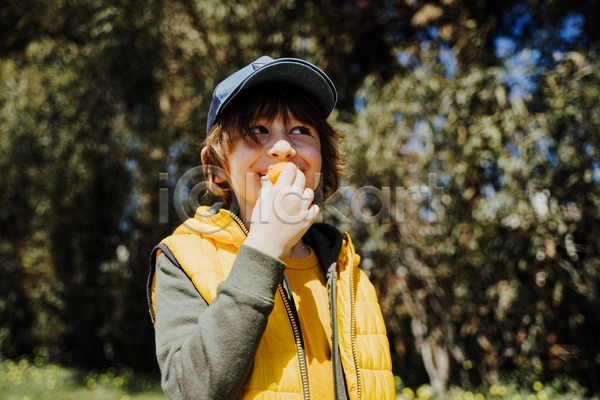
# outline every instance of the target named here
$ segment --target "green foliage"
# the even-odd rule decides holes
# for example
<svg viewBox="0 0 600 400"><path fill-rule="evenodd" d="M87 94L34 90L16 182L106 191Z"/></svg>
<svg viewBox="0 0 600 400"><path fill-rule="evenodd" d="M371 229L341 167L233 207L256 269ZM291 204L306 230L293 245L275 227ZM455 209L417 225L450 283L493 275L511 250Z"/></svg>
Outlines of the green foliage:
<svg viewBox="0 0 600 400"><path fill-rule="evenodd" d="M205 133L206 115L216 83L261 55L306 58L331 75L340 95L333 121L351 133L346 142L351 161L350 183L356 186L405 187L403 200L392 190L392 219L403 215L403 224L343 226L352 231L379 293L391 339L395 371L414 389L426 380L426 373L436 382L497 384L497 371L517 369L523 384L570 373L597 393L598 357L598 224L600 196L598 192L599 62L592 54L572 53L542 75L540 93L525 102L510 102L490 49L496 22L513 2L455 0L433 5L426 1L330 1L58 0L7 0L0 8L0 241L0 355L15 358L39 346L43 360L105 370L119 363L140 371L156 371L152 329L145 302L147 258L151 248L181 222L172 207L175 182L199 162L198 145ZM587 17L586 32L592 43L599 39L595 1L560 1L533 2L532 11L543 19L556 20L574 8ZM438 26L441 39L455 44L460 71L454 78L447 77L434 46L423 50L414 34L430 25ZM424 209L428 196L407 194L409 188L427 185L427 173L437 173L437 185L445 189ZM169 223L159 224L159 188L170 190ZM401 49L414 55L416 66L404 70L393 58ZM356 117L353 109L355 94L364 99L367 107ZM444 359L453 366L445 380ZM425 210L436 222L423 221ZM367 213L371 203L366 200L361 209Z"/></svg>
<svg viewBox="0 0 600 400"><path fill-rule="evenodd" d="M564 381L557 379L550 383L545 385L540 381L531 382L531 385L523 385L516 383L514 379L506 379L497 384L469 389L454 386L449 388L447 392L441 397L436 396L432 386L427 384L421 386L414 390L409 387L404 386L400 378L396 376L397 380L397 393L401 393L407 400L427 400L431 399L466 400L482 400L486 399L493 400L505 399L518 400L529 400L572 399L581 398L586 395L586 390L574 381ZM597 396L592 398L597 400Z"/></svg>
<svg viewBox="0 0 600 400"><path fill-rule="evenodd" d="M143 376L134 374L130 371L123 368L110 367L105 371L91 370L86 373L82 373L51 364L46 364L42 356L37 356L30 361L28 356L24 356L19 361L5 360L0 364L0 389L5 399L23 400L48 399L77 399L120 400L143 399L166 399L158 382L147 379Z"/></svg>
<svg viewBox="0 0 600 400"><path fill-rule="evenodd" d="M151 71L140 67L135 78L126 81L112 71L126 52L131 52L135 38L122 38L129 22L127 12L118 13L114 7L106 7L94 17L75 26L74 36L89 35L89 42L84 44L62 37L53 39L43 36L31 40L22 52L1 60L2 81L0 117L3 146L0 161L3 174L2 222L3 256L13 267L2 270L12 280L2 292L8 294L5 311L10 317L3 320L4 339L1 343L3 354L14 355L35 344L47 347L55 358L59 355L67 361L82 363L104 357L112 358L124 335L133 335L136 330L125 326L132 313L140 320L143 312L134 310L125 311L124 303L132 292L143 295L131 285L133 271L126 262L114 264L112 268L104 268L105 262L115 258L114 249L126 240L116 226L128 201L132 180L122 161L132 152L133 133L144 128L145 122L132 112L127 112L125 93L131 90L142 96L141 86L152 83ZM154 24L151 5L146 5L146 15L137 18L148 27ZM144 47L137 49L140 54L152 46L154 36L147 32ZM23 311L15 315L11 307L14 302L20 303ZM9 320L21 317L22 325Z"/></svg>
<svg viewBox="0 0 600 400"><path fill-rule="evenodd" d="M417 55L418 65L384 83L374 76L367 79L358 94L368 103L356 120L356 131L346 141L351 158L352 185L399 188L442 187L443 194L396 192L392 206L393 224L354 224L353 228L364 253L374 262L370 272L380 290L382 307L389 324L394 347L404 353L415 345L420 351L433 386L442 391L446 381L498 383L499 369L529 371L544 381L565 372L594 385L597 374L600 320L598 291L600 264L597 236L600 205L597 171L599 117L600 61L592 54L569 53L555 68L542 72L541 93L528 102L509 100L496 67L463 69L454 79L446 77L443 66L437 63L437 50L433 47ZM365 201L361 204L375 216L381 208L380 202ZM396 364L401 376L411 370ZM436 174L433 186L427 180L430 173ZM455 365L449 377L449 364Z"/></svg>
<svg viewBox="0 0 600 400"><path fill-rule="evenodd" d="M332 15L341 18L334 4L318 2L235 1L103 0L23 2L11 1L0 6L0 170L2 174L0 208L0 353L6 357L16 357L40 345L52 360L88 368L106 367L119 362L144 370L156 370L152 330L145 299L145 287L150 250L181 222L171 206L168 224L159 224L159 188L169 188L171 200L177 179L199 162L198 145L204 134L208 107L216 83L261 55L303 57L324 68L331 67L346 71L346 60L364 29L332 37L329 27ZM359 80L345 72L339 79ZM161 181L159 174L167 172L170 179Z"/></svg>

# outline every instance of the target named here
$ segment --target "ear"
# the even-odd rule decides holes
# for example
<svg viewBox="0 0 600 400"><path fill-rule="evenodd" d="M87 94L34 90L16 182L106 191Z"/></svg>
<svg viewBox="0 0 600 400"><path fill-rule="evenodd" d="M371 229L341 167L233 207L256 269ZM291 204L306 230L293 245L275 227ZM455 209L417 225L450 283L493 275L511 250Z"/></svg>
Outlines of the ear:
<svg viewBox="0 0 600 400"><path fill-rule="evenodd" d="M214 175L212 175L212 179L214 183L221 183L225 181L226 180L220 168L217 168L213 171L215 171ZM204 147L201 151L201 160L203 165L207 165L208 162L207 147Z"/></svg>

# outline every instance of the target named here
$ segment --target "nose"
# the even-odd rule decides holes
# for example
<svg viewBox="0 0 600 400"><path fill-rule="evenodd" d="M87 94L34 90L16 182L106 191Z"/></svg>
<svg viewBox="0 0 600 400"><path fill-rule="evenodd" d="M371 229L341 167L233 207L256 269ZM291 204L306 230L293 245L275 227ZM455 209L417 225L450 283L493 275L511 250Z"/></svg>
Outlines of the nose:
<svg viewBox="0 0 600 400"><path fill-rule="evenodd" d="M296 151L294 147L288 138L278 138L273 144L267 151L270 156L275 157L281 159L287 159L292 158L296 155Z"/></svg>

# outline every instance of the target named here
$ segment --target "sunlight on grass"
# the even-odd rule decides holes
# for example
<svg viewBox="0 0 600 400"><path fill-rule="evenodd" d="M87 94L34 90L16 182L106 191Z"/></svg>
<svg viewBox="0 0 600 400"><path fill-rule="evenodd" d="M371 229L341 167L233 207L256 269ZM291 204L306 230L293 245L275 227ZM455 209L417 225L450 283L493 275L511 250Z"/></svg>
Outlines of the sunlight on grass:
<svg viewBox="0 0 600 400"><path fill-rule="evenodd" d="M443 398L437 398L439 400L581 400L585 399L594 400L600 400L599 396L589 397L585 396L586 389L578 384L574 381L556 380L550 383L544 384L540 381L535 381L530 385L519 385L514 382L514 377L506 379L502 384L492 384L490 387L484 386L475 387L469 390L455 386L448 387ZM406 386L399 376L395 376L395 381L397 393L397 400L431 400L436 399L435 393L431 385L425 384L414 390Z"/></svg>
<svg viewBox="0 0 600 400"><path fill-rule="evenodd" d="M66 368L47 363L40 355L32 359L25 354L20 360L0 360L0 397L4 400L52 400L56 399L67 400L167 400L158 383L121 366L113 367L103 370L80 371ZM557 380L547 385L536 379L530 384L518 385L511 379L501 384L494 384L489 387L480 387L469 390L453 386L449 388L440 400L584 400L586 390L573 381L565 382ZM399 400L436 400L435 392L430 385L422 385L414 390L405 385L401 377L395 376L395 382ZM589 400L600 400L597 396Z"/></svg>
<svg viewBox="0 0 600 400"><path fill-rule="evenodd" d="M0 391L2 399L9 400L49 400L53 399L72 400L86 399L97 400L162 400L167 399L157 382L152 382L125 369L112 367L103 372L93 369L87 373L83 373L45 363L41 356L35 357L32 361L25 355L20 361L6 360L0 363Z"/></svg>

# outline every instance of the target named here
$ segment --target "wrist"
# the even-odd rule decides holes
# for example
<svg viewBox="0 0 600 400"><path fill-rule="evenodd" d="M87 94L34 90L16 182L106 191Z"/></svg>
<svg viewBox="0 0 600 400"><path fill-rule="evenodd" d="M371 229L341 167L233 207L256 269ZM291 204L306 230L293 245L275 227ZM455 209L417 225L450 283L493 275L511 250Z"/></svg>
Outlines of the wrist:
<svg viewBox="0 0 600 400"><path fill-rule="evenodd" d="M252 237L250 234L244 242L244 244L271 256L278 259L282 258L284 254L284 249L279 248L278 246L274 245L263 239L259 239Z"/></svg>

